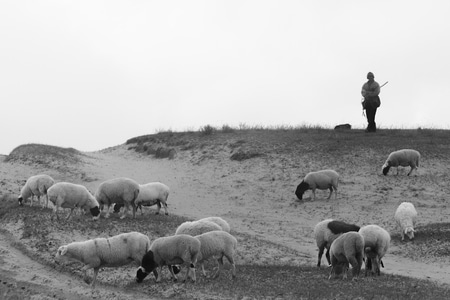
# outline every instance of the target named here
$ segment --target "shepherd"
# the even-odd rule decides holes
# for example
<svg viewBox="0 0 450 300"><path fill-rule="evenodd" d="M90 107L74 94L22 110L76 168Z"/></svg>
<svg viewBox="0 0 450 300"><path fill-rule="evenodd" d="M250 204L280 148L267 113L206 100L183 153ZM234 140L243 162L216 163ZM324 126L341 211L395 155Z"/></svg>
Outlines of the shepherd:
<svg viewBox="0 0 450 300"><path fill-rule="evenodd" d="M367 75L368 80L362 87L361 93L364 98L362 102L363 110L366 110L366 115L368 123L366 130L366 132L376 132L376 126L375 117L377 109L381 104L379 95L381 86L374 79L374 75L371 71ZM386 82L383 86L388 83Z"/></svg>

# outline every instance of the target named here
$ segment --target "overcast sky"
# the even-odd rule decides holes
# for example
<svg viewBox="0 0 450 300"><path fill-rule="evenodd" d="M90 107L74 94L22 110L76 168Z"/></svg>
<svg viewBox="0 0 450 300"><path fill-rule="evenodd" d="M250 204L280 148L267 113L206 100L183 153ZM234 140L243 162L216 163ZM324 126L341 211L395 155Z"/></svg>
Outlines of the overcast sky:
<svg viewBox="0 0 450 300"><path fill-rule="evenodd" d="M362 116L360 91L369 70L380 84L389 81L380 94L382 103L377 114L377 125L382 128L450 128L449 108L450 98L450 21L450 1L347 1L343 0L283 1L241 0L209 1L124 1L0 0L0 99L1 103L0 132L0 154L8 154L17 146L28 143L38 143L75 148L82 151L94 151L121 144L131 137L167 130L177 131L196 130L207 124L219 127L225 124L236 127L243 123L250 126L317 125L328 127L347 122L358 128L364 128L367 120Z"/></svg>

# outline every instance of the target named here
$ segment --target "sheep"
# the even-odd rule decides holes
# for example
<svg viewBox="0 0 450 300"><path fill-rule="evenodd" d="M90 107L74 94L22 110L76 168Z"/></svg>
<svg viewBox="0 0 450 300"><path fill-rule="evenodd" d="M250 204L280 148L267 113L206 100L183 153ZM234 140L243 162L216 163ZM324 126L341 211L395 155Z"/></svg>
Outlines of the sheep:
<svg viewBox="0 0 450 300"><path fill-rule="evenodd" d="M409 237L410 240L414 238L414 232L415 234L414 225L414 220L417 216L417 212L413 204L409 202L402 202L398 207L395 213L394 217L397 223L401 230L401 237L403 242L405 234Z"/></svg>
<svg viewBox="0 0 450 300"><path fill-rule="evenodd" d="M97 238L79 242L75 242L59 247L57 251L55 259L58 261L72 261L81 262L86 265L83 267L85 283L89 283L87 272L90 269L94 269L94 274L92 282L92 288L95 288L96 280L99 269L103 267L119 267L134 262L139 266L143 257L149 249L150 243L148 236L138 232L127 232L107 238Z"/></svg>
<svg viewBox="0 0 450 300"><path fill-rule="evenodd" d="M330 257L330 248L333 241L340 235L347 232L352 231L359 231L360 227L353 224L349 224L344 222L331 219L327 219L320 222L314 227L314 234L317 246L319 250L318 257L317 267L320 267L321 263L322 256L325 248L327 248L326 257L328 264L331 264Z"/></svg>
<svg viewBox="0 0 450 300"><path fill-rule="evenodd" d="M40 196L46 195L46 207L48 207L48 203L49 199L48 198L47 191L55 182L53 178L48 175L44 174L40 174L38 175L32 176L28 178L25 184L22 188L18 197L19 206L23 206L23 201L31 197L31 201L30 206L32 206L33 202L33 197L36 196L40 205Z"/></svg>
<svg viewBox="0 0 450 300"><path fill-rule="evenodd" d="M184 282L186 281L190 273L192 273L191 278L194 283L196 281L195 272L195 265L200 254L201 243L199 239L188 235L181 234L172 236L158 238L153 241L148 252L143 256L141 264L136 273L136 282L141 283L149 273L153 272L157 283L161 281L162 273L162 267L167 265L173 278L176 282L177 278L171 265L184 264L189 267L186 272ZM157 270L159 266L159 275Z"/></svg>
<svg viewBox="0 0 450 300"><path fill-rule="evenodd" d="M187 221L178 226L176 230L175 235L184 234L195 236L211 231L222 231L222 227L215 223L210 221L200 220L196 220L198 221Z"/></svg>
<svg viewBox="0 0 450 300"><path fill-rule="evenodd" d="M356 280L359 275L361 268L364 255L364 238L360 233L356 232L347 232L336 238L333 242L330 249L331 263L332 266L328 280L331 279L334 274L338 275L343 271L343 279L347 278L348 263L352 266L352 280Z"/></svg>
<svg viewBox="0 0 450 300"><path fill-rule="evenodd" d="M50 200L54 205L54 213L59 220L58 212L57 214L59 208L70 208L71 210L69 214L65 219L69 219L73 212L75 208L80 208L85 210L89 209L92 215L94 220L96 220L99 218L100 214L99 204L96 199L88 190L85 186L71 183L67 182L60 182L55 184L48 189L47 194Z"/></svg>
<svg viewBox="0 0 450 300"><path fill-rule="evenodd" d="M320 170L322 171L312 172L308 173L297 187L295 193L299 200L302 200L303 195L305 191L311 189L313 194L313 199L314 201L316 196L315 194L315 190L318 189L324 190L329 188L330 193L327 199L330 199L332 193L334 188L335 193L335 197L337 200L337 191L338 187L339 175L336 171L332 170Z"/></svg>
<svg viewBox="0 0 450 300"><path fill-rule="evenodd" d="M387 175L391 167L397 167L397 176L398 174L398 167L400 166L405 167L410 166L411 168L407 175L409 176L413 171L419 167L420 155L418 151L411 149L403 149L390 153L386 161L382 167L382 174Z"/></svg>
<svg viewBox="0 0 450 300"><path fill-rule="evenodd" d="M365 262L365 276L370 271L375 274L380 275L380 265L384 267L382 260L388 249L390 245L391 238L388 232L384 229L377 225L371 225L362 226L359 232L364 238L364 251L366 259Z"/></svg>
<svg viewBox="0 0 450 300"><path fill-rule="evenodd" d="M232 267L232 277L235 278L236 276L236 271L234 259L237 247L237 239L233 236L227 232L223 231L210 231L194 237L201 242L200 254L197 261L199 263L203 262L214 256L218 256L217 263L218 261L218 268L213 277L214 278L218 277L223 266L223 257L225 256L231 265ZM203 274L206 278L206 272L202 267Z"/></svg>
<svg viewBox="0 0 450 300"><path fill-rule="evenodd" d="M221 227L221 230L226 232L230 233L230 226L227 221L226 221L220 217L214 216L209 217L203 218L197 221L207 221L215 223Z"/></svg>
<svg viewBox="0 0 450 300"><path fill-rule="evenodd" d="M135 201L135 205L140 208L142 214L142 206L152 206L157 204L158 208L156 214L159 214L162 206L164 205L165 215L168 215L167 199L169 195L170 191L169 187L163 183L157 182L153 182L145 184L139 185L139 192L138 196Z"/></svg>
<svg viewBox="0 0 450 300"><path fill-rule="evenodd" d="M107 212L105 218L109 218L110 207L113 203L124 204L126 209L120 218L124 219L130 205L132 206L133 212L133 218L135 218L136 209L135 202L139 194L139 184L131 179L122 177L108 180L101 183L97 189L95 197L101 206L107 205Z"/></svg>

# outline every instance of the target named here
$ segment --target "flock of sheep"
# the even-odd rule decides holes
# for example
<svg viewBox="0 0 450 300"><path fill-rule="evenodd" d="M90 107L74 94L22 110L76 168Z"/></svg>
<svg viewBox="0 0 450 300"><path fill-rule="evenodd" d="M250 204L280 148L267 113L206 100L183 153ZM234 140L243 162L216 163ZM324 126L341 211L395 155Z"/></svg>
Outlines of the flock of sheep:
<svg viewBox="0 0 450 300"><path fill-rule="evenodd" d="M95 269L91 287L95 287L98 270L103 267L118 267L134 262L139 265L136 274L136 281L141 282L150 273L154 274L156 282L160 282L162 267L167 266L174 281L181 265L186 267L185 281L189 278L195 282L195 264L202 265L202 274L206 276L203 262L212 257L217 258L217 269L213 276L218 276L223 266L223 256L231 263L231 274L234 279L236 274L234 258L237 246L237 239L230 234L230 225L220 217L209 217L195 221L182 223L172 236L156 238L151 244L149 237L139 232L124 233L108 238L99 238L62 245L57 251L56 260L76 261L84 263L84 280L88 282L87 270ZM124 206L124 211L120 218L124 218L131 206L134 218L138 208L154 205L158 206L157 215L163 206L168 216L167 200L170 190L164 183L156 182L141 185L128 178L115 178L101 183L94 195L84 186L67 182L55 182L50 176L41 174L29 178L21 190L18 200L20 205L30 197L32 206L34 195L40 200L41 195L46 197L46 208L50 200L54 205L54 213L58 219L58 208L71 208L68 219L76 208L91 212L93 219L98 219L102 210L107 206L105 218L109 217L111 206L117 211ZM329 278L342 273L345 279L350 263L354 279L358 277L364 259L366 274L370 271L379 275L383 257L389 248L390 236L386 230L374 224L361 227L332 219L327 219L317 224L314 229L315 240L319 249L317 266L320 267L323 251L327 248L326 257L331 269ZM308 173L298 186L295 193L300 200L305 192L311 189L315 199L315 189L330 189L329 200L334 190L336 199L337 194L339 174L333 170L324 170ZM416 150L404 149L390 154L381 171L386 175L391 167L402 166L411 166L409 174L419 166L420 154ZM401 228L402 241L406 234L411 240L414 236L413 222L417 213L412 203L404 202L398 208L395 214L395 219Z"/></svg>
<svg viewBox="0 0 450 300"><path fill-rule="evenodd" d="M119 267L135 262L139 267L136 273L136 281L141 283L148 274L153 273L157 283L161 280L162 267L167 266L174 280L178 280L176 274L181 270L180 266L186 266L185 282L188 278L196 282L195 266L198 262L202 267L203 276L207 276L203 263L213 257L217 259L217 268L212 277L218 277L223 267L223 256L231 263L231 274L234 279L236 274L234 258L237 247L237 239L230 234L230 225L223 219L219 217L209 217L191 222L183 222L172 236L156 238L151 244L148 236L138 232L129 232L106 238L99 238L67 244L58 248L55 259L59 261L74 261L83 263L84 281L89 282L87 272L91 269L95 270L91 285L94 289L99 270L103 267ZM140 185L130 178L115 178L101 183L93 196L85 186L66 182L55 182L50 176L43 174L30 177L22 188L18 199L19 205L23 205L24 201L30 198L32 207L34 195L40 201L40 197L46 196L46 208L50 200L54 205L54 213L58 219L58 208L70 208L67 220L76 208L91 212L94 220L98 219L103 208L107 206L105 218L108 218L112 205L117 210L126 207L120 218L124 218L131 205L134 218L137 208L144 206L151 206L156 204L158 215L162 206L168 215L167 200L170 190L164 183L156 182Z"/></svg>
<svg viewBox="0 0 450 300"><path fill-rule="evenodd" d="M369 272L380 275L380 266L384 266L382 260L389 247L391 238L388 232L380 226L373 224L361 227L332 219L328 219L318 223L314 229L316 244L319 249L317 266L320 267L322 255L326 247L326 258L331 267L329 279L342 273L345 280L349 266L352 266L353 280L359 276L363 260L365 264L365 275ZM315 189L330 190L329 199L334 191L337 199L339 173L333 170L320 170L322 171L308 173L297 187L295 194L301 200L305 191L311 189L315 200ZM382 173L386 176L392 166L397 168L397 175L399 166L410 167L409 175L419 167L420 155L418 151L410 149L403 149L391 153L382 167ZM394 218L401 230L402 241L406 235L412 240L414 237L414 220L417 215L414 205L409 202L402 202L395 211Z"/></svg>

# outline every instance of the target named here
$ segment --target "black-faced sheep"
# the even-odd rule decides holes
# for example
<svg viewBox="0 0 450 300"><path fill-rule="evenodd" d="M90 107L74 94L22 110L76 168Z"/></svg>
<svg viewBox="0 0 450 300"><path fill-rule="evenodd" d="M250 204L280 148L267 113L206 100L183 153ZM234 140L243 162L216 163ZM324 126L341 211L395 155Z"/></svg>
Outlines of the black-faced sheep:
<svg viewBox="0 0 450 300"><path fill-rule="evenodd" d="M347 279L347 272L349 263L352 267L352 280L356 280L359 275L363 260L364 254L364 240L362 235L357 232L348 232L343 234L334 240L331 246L330 252L331 262L332 267L330 272L329 279L331 279L334 274L338 275L343 272L343 279Z"/></svg>
<svg viewBox="0 0 450 300"><path fill-rule="evenodd" d="M420 154L418 151L411 149L403 149L390 153L386 161L382 167L382 174L387 175L391 167L397 167L397 176L398 174L398 167L400 166L405 167L410 166L411 169L407 175L409 176L413 171L419 167L420 158Z"/></svg>
<svg viewBox="0 0 450 300"><path fill-rule="evenodd" d="M108 238L100 238L79 242L75 242L59 247L55 259L58 261L77 261L86 264L83 268L84 274L84 280L88 283L87 271L94 268L94 276L92 282L92 287L95 288L96 279L100 268L105 267L117 267L126 265L134 261L139 266L144 256L147 252L150 246L150 240L146 235L136 232L130 232L121 234Z"/></svg>
<svg viewBox="0 0 450 300"><path fill-rule="evenodd" d="M58 220L58 208L70 208L71 210L69 214L66 219L69 219L74 209L79 208L90 211L92 215L94 220L99 218L100 212L99 208L99 204L96 199L88 190L85 186L66 182L60 182L55 184L48 189L48 196L50 200L54 205L54 213Z"/></svg>
<svg viewBox="0 0 450 300"><path fill-rule="evenodd" d="M377 225L371 225L362 226L359 232L364 238L364 251L366 259L365 262L365 275L367 276L368 272L370 271L375 274L380 275L380 265L383 266L382 260L388 249L390 245L391 238L388 232L384 229Z"/></svg>
<svg viewBox="0 0 450 300"><path fill-rule="evenodd" d="M407 235L409 239L413 239L415 231L414 228L414 221L417 216L417 212L413 204L409 202L403 202L397 208L395 213L394 218L396 222L400 228L401 232L401 238L403 242L404 236Z"/></svg>
<svg viewBox="0 0 450 300"><path fill-rule="evenodd" d="M317 266L320 267L321 263L321 259L325 248L327 249L326 258L329 264L331 264L329 251L332 243L338 236L344 233L351 231L359 231L360 227L356 225L352 224L344 223L346 222L331 219L327 219L320 222L314 227L314 234L317 246L319 250Z"/></svg>
<svg viewBox="0 0 450 300"><path fill-rule="evenodd" d="M330 193L327 199L330 199L334 189L335 193L335 197L337 200L337 191L338 187L339 175L336 171L332 170L320 170L322 171L312 172L308 173L297 187L295 193L298 199L302 201L303 193L311 188L314 201L316 197L315 192L316 189L324 190L329 189Z"/></svg>
<svg viewBox="0 0 450 300"><path fill-rule="evenodd" d="M40 205L40 197L46 195L46 207L48 207L48 202L49 200L47 195L47 191L55 182L53 178L48 175L44 174L40 174L38 175L32 176L28 178L25 184L22 188L20 194L18 198L19 205L23 205L23 201L31 197L30 207L32 205L34 196L37 196L38 201Z"/></svg>
<svg viewBox="0 0 450 300"><path fill-rule="evenodd" d="M162 267L167 265L173 279L178 280L173 270L172 265L186 265L187 269L184 281L190 276L193 282L196 282L195 271L195 265L200 254L201 244L199 240L191 236L182 234L183 235L178 235L158 238L153 241L148 252L143 256L141 265L138 269L136 275L136 280L138 283L142 282L149 273L153 272L157 282L161 282L162 272ZM157 269L159 266L159 275Z"/></svg>
<svg viewBox="0 0 450 300"><path fill-rule="evenodd" d="M107 212L105 217L108 218L110 211L110 206L115 203L122 204L126 207L121 217L122 220L131 206L133 211L133 217L135 217L136 210L135 201L139 194L139 184L133 180L128 178L115 178L102 182L96 190L95 197L102 208L105 204L107 207Z"/></svg>

